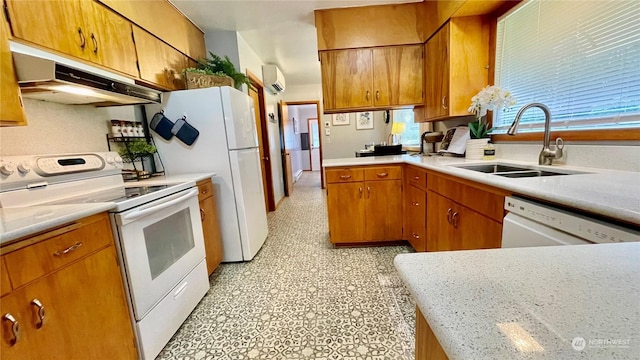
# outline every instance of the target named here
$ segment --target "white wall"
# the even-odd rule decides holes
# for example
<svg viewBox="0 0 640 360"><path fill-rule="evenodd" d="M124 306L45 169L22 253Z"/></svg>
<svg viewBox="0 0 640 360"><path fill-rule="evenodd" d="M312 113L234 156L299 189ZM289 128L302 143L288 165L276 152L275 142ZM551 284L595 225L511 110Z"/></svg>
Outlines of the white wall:
<svg viewBox="0 0 640 360"><path fill-rule="evenodd" d="M67 105L23 98L28 125L19 127L0 127L0 152L1 156L86 152L100 152L108 150L106 135L110 130L109 120L114 119L132 121L140 121L136 116L136 107L130 106L99 108L88 105Z"/></svg>

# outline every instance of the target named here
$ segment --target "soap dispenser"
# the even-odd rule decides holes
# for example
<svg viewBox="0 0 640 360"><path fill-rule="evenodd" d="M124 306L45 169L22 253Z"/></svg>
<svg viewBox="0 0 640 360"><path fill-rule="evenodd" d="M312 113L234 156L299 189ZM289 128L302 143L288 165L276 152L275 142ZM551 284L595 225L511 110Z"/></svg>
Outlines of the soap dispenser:
<svg viewBox="0 0 640 360"><path fill-rule="evenodd" d="M495 160L495 147L491 141L490 139L485 146L483 150L483 160Z"/></svg>

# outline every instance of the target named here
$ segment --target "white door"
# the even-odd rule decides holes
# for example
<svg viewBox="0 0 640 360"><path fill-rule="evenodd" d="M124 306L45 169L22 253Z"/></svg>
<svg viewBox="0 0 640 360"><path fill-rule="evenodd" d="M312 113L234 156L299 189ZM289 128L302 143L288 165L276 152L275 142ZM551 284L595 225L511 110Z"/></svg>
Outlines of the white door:
<svg viewBox="0 0 640 360"><path fill-rule="evenodd" d="M268 233L268 228L262 184L258 148L229 151L230 156L234 190L235 193L243 255L245 261L251 260L256 254L264 243Z"/></svg>
<svg viewBox="0 0 640 360"><path fill-rule="evenodd" d="M225 125L229 150L250 148L258 146L257 133L255 127L256 122L255 118L254 103L250 96L230 87L221 87L221 93L223 108Z"/></svg>
<svg viewBox="0 0 640 360"><path fill-rule="evenodd" d="M132 294L135 317L140 320L182 279L199 263L205 258L204 242L200 217L197 188L192 188L115 215L130 289Z"/></svg>

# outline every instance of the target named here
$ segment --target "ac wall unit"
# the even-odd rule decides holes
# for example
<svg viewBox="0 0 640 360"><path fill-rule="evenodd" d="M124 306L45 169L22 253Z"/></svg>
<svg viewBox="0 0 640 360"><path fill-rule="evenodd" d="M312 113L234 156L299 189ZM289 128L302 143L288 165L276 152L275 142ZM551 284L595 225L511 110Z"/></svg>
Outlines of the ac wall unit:
<svg viewBox="0 0 640 360"><path fill-rule="evenodd" d="M262 65L263 78L263 82L272 93L276 94L285 90L285 80L283 75L279 68L275 65Z"/></svg>

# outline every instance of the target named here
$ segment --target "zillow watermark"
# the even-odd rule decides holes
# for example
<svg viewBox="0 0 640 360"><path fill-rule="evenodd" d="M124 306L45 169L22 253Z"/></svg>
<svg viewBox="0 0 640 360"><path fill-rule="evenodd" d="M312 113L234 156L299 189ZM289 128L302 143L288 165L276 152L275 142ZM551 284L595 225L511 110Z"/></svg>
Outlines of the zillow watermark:
<svg viewBox="0 0 640 360"><path fill-rule="evenodd" d="M574 350L578 351L582 351L586 348L630 348L630 339L614 339L606 338L608 339L598 338L585 340L583 337L576 337L572 340L571 344Z"/></svg>

